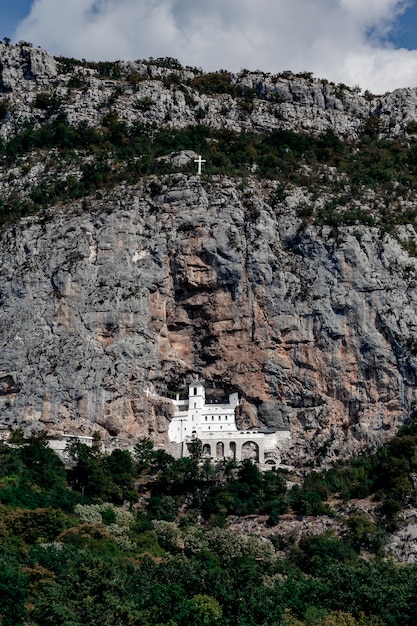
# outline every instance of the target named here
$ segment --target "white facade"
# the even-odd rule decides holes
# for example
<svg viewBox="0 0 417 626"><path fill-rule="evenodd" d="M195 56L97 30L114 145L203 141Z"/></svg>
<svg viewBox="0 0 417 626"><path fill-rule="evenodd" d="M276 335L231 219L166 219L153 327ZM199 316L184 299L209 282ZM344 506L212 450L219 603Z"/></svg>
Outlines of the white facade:
<svg viewBox="0 0 417 626"><path fill-rule="evenodd" d="M290 438L290 431L265 432L254 430L241 431L236 427L235 410L239 403L239 398L237 393L230 394L228 403L216 404L206 402L204 385L196 379L188 387L188 398L180 399L179 394L174 401L175 412L168 429L169 442L181 444L181 455L187 456L188 450L186 444L195 439L201 440L203 447L203 454L208 457L219 460L223 458L234 458L238 461L249 457L262 465L269 466L276 466L280 463L279 448L282 443Z"/></svg>
<svg viewBox="0 0 417 626"><path fill-rule="evenodd" d="M187 401L182 401L178 398L174 401L175 409L175 415L169 426L168 434L170 441L180 443L188 438L197 438L201 440L216 434L223 435L227 433L236 433L237 429L235 421L235 409L239 403L238 393L230 394L228 404L206 404L205 393L205 387L198 381L194 381L189 386L189 395Z"/></svg>

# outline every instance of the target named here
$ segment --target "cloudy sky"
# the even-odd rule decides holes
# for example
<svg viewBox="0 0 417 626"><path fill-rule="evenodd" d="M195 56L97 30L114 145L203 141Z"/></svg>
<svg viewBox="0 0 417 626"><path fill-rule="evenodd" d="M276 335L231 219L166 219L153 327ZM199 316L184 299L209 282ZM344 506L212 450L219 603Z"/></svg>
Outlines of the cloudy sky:
<svg viewBox="0 0 417 626"><path fill-rule="evenodd" d="M206 70L227 69L235 72L244 68L261 70L276 73L284 70L313 72L315 76L380 93L400 87L417 86L417 0L0 0L0 37L10 37L13 42L24 40L43 47L54 54L94 60L139 59L169 56L179 59L183 64L201 67Z"/></svg>

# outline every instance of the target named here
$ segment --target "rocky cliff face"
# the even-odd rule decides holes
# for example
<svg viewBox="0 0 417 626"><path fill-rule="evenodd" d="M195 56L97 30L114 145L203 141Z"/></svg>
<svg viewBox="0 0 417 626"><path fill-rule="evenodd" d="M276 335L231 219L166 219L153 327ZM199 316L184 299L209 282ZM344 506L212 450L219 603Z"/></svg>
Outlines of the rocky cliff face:
<svg viewBox="0 0 417 626"><path fill-rule="evenodd" d="M0 355L1 411L3 427L46 428L52 435L64 432L100 433L125 438L148 434L163 442L170 416L169 403L153 400L149 391L180 388L194 373L220 386L236 389L246 400L245 419L271 427L291 428L292 446L286 457L291 461L318 458L325 460L354 453L382 442L409 415L416 393L417 360L410 348L417 339L416 259L408 255L395 239L372 228L346 226L335 240L327 227L302 229L290 195L275 208L269 203L274 184L250 180L247 188L226 177L204 182L197 177L176 175L160 179L157 195L154 182L117 190L117 201L101 203L86 214L75 207L51 221L31 217L1 234L1 351ZM257 217L244 204L249 194L257 202Z"/></svg>
<svg viewBox="0 0 417 626"><path fill-rule="evenodd" d="M284 461L322 463L379 445L409 416L416 395L417 349L417 259L408 252L417 246L417 234L411 225L400 226L392 234L358 224L337 229L305 223L300 207L320 202L305 188L293 186L277 196L277 182L215 176L208 178L179 174L144 178L137 185L121 186L86 203L78 201L17 223L0 234L0 407L2 428L46 429L51 435L100 432L102 436L129 439L146 434L163 443L172 411L170 403L162 399L166 391L182 388L196 373L210 385L239 392L245 399L238 420L246 428L261 426L291 430L292 442ZM140 62L120 65L121 78L103 81L93 69L81 65L62 75L62 64L43 51L24 45L15 47L0 45L0 88L8 105L0 129L5 140L20 130L24 119L41 124L54 112L49 107L39 108L39 94L56 95L69 120L97 125L110 101L122 119L175 127L198 123L203 111L208 125L261 132L276 128L308 128L316 132L331 128L344 135L354 134L374 113L387 133L405 134L416 114L416 90L404 90L378 98L309 78L244 73L231 79L238 92L209 95L197 90L199 73L192 69L174 70ZM49 175L40 159L35 168L0 169L0 193L25 196L32 180ZM192 81L180 90L173 75ZM247 94L256 95L247 107Z"/></svg>
<svg viewBox="0 0 417 626"><path fill-rule="evenodd" d="M0 92L10 105L8 112L0 126L0 136L10 138L26 123L41 123L53 115L57 108L73 123L85 122L92 126L98 125L109 108L128 124L139 123L153 124L159 127L179 128L204 122L207 126L240 131L268 132L277 128L303 130L319 134L329 129L342 136L349 137L355 136L368 120L378 120L381 132L394 136L400 136L409 131L409 123L417 121L417 89L401 89L382 95L362 94L360 88L331 83L327 80L314 78L308 73L294 75L290 72L273 75L261 72L251 73L245 70L236 75L225 72L205 74L197 68L183 68L172 59L94 64L72 59L55 58L43 50L23 42L16 46L0 44ZM54 106L50 107L36 101L39 95L51 97Z"/></svg>
<svg viewBox="0 0 417 626"><path fill-rule="evenodd" d="M2 92L9 93L16 93L42 86L49 86L52 79L56 78L57 74L57 65L54 57L42 49L34 47L29 44L24 44L17 46L8 45L0 43L0 88Z"/></svg>

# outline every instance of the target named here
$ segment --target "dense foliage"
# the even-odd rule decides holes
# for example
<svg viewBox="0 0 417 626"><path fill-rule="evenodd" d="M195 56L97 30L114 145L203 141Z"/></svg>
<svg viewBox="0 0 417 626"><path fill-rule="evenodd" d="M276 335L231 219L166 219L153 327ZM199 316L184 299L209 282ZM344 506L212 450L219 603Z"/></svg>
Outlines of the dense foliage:
<svg viewBox="0 0 417 626"><path fill-rule="evenodd" d="M303 482L287 488L287 474L274 471L262 474L249 460L237 465L231 460L216 464L202 458L198 440L190 448L190 457L175 459L162 450L155 450L149 438L138 441L134 454L121 450L103 453L97 438L91 447L73 440L68 449L71 465L67 470L41 435L24 439L16 432L10 443L0 445L0 613L3 626L60 624L70 626L90 624L181 625L299 626L316 625L409 626L415 624L417 565L396 565L381 553L387 520L392 528L399 508L415 501L416 494L410 476L416 468L417 427L411 422L376 454L340 464L325 472L311 472ZM354 497L376 497L380 505L377 523L356 509L343 521L346 530L340 537L331 532L294 542L273 531L283 512L314 515L336 515L326 499L332 493L345 500ZM267 538L238 534L227 527L232 515L254 514L266 514L271 533Z"/></svg>

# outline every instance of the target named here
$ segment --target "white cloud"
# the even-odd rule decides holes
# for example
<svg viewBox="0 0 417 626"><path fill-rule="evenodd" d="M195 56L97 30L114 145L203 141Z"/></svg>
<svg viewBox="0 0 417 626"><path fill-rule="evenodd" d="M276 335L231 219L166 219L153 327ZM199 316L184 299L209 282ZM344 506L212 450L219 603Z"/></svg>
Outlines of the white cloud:
<svg viewBox="0 0 417 626"><path fill-rule="evenodd" d="M368 0L365 2L362 0L340 0L340 6L353 16L360 20L373 21L386 18L394 15L402 10L407 6L407 2L395 0Z"/></svg>
<svg viewBox="0 0 417 626"><path fill-rule="evenodd" d="M417 85L417 51L399 50L391 48L386 38L396 18L406 8L408 0L130 0L34 0L30 14L19 26L15 37L40 45L55 54L97 60L133 59L167 56L177 57L183 64L203 67L207 70L226 69L237 71L243 68L277 72L287 69L294 71L312 71L315 75L380 92L404 86Z"/></svg>

